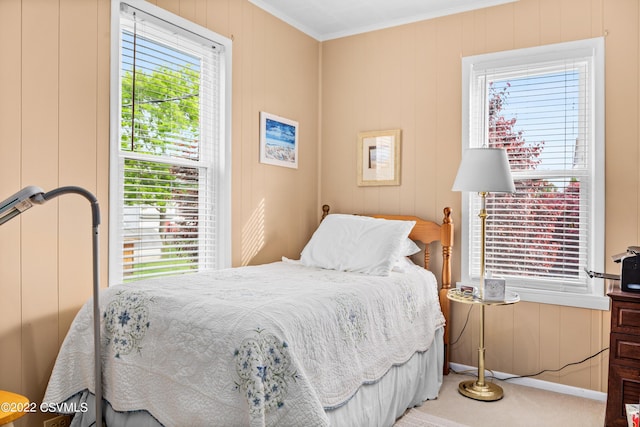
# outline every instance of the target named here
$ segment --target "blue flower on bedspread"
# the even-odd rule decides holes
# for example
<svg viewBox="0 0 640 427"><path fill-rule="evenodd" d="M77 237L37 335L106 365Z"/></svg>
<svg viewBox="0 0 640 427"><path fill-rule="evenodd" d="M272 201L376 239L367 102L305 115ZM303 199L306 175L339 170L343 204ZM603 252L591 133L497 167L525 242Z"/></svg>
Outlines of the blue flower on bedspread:
<svg viewBox="0 0 640 427"><path fill-rule="evenodd" d="M351 340L356 343L363 341L366 337L367 318L365 305L356 297L348 294L341 294L334 298L336 305L336 313L343 336L343 338Z"/></svg>
<svg viewBox="0 0 640 427"><path fill-rule="evenodd" d="M402 289L401 295L402 301L402 306L404 310L405 317L412 323L418 315L418 298L415 293L415 291L407 282L401 281L400 285Z"/></svg>
<svg viewBox="0 0 640 427"><path fill-rule="evenodd" d="M149 303L153 300L147 297L143 292L133 292L119 291L116 295L113 300L110 301L104 314L105 325L107 338L107 345L112 345L116 358L126 355L135 349L139 352L142 348L140 344L144 337L149 327Z"/></svg>
<svg viewBox="0 0 640 427"><path fill-rule="evenodd" d="M239 348L234 351L236 370L239 380L235 386L244 392L252 417L259 417L272 410L282 407L286 398L290 381L297 379L298 375L293 369L287 343L273 335L259 328L252 336L244 339Z"/></svg>

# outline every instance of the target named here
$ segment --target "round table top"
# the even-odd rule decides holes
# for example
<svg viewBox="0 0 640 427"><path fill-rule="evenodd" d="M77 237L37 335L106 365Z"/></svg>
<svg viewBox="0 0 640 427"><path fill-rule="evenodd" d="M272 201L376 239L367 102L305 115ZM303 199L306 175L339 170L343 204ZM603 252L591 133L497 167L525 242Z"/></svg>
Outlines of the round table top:
<svg viewBox="0 0 640 427"><path fill-rule="evenodd" d="M0 425L7 424L25 415L24 410L28 409L29 401L26 397L18 394L2 390L0 390Z"/></svg>
<svg viewBox="0 0 640 427"><path fill-rule="evenodd" d="M502 300L484 300L469 292L464 292L458 288L451 288L447 293L447 298L453 301L470 304L495 305L504 305L516 303L520 301L519 295L515 292L507 290L505 292L505 298Z"/></svg>

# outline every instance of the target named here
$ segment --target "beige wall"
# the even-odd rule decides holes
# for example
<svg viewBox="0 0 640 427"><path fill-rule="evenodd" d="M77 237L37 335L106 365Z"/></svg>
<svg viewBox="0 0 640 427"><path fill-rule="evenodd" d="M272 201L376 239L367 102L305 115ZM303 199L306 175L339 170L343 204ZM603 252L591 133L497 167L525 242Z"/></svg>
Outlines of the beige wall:
<svg viewBox="0 0 640 427"><path fill-rule="evenodd" d="M318 206L319 60L319 43L243 0L158 1L158 5L233 39L232 163L233 185L233 265L253 264L277 260L282 255L296 257L316 226L320 211ZM27 185L38 185L47 191L61 185L81 185L97 195L102 208L101 245L102 284L107 284L108 221L110 0L0 0L0 200ZM0 389L22 393L39 404L60 345L77 310L91 295L91 228L88 204L78 196L68 196L35 208L0 228ZM258 126L260 110L297 120L300 125L299 170L258 164ZM20 420L21 425L41 426L42 415L29 415Z"/></svg>
<svg viewBox="0 0 640 427"><path fill-rule="evenodd" d="M639 184L640 81L639 66L640 32L640 8L638 0L520 0L514 3L325 42L322 46L322 130L321 202L330 204L335 212L376 212L414 214L439 221L443 206L453 207L455 223L460 224L460 194L450 191L461 154L461 57L484 53L601 36L606 35L606 254L612 254L638 242L640 229ZM598 311L523 302L510 307L488 308L487 313L487 367L508 373L527 374L581 360L608 345L610 313ZM403 134L402 185L397 187L356 187L356 143L358 131L400 128ZM608 352L588 363L538 377L546 380L606 392ZM478 313L474 311L468 328L452 352L454 362L475 365L477 359ZM462 328L468 308L453 304L452 334L455 338ZM454 281L460 279L459 253L454 250ZM460 235L456 233L456 246L460 247ZM616 267L609 262L608 271L616 271Z"/></svg>

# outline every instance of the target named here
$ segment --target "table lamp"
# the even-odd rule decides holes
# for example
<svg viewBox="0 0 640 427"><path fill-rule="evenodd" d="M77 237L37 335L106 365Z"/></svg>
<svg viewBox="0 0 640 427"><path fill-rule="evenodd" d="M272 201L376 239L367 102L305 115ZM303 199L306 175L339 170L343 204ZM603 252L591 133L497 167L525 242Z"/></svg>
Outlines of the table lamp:
<svg viewBox="0 0 640 427"><path fill-rule="evenodd" d="M38 187L29 185L0 203L0 226L24 212L35 204L42 204L51 199L64 194L77 194L83 196L91 203L93 240L93 297L94 343L95 387L94 393L95 397L96 427L102 427L102 387L100 337L100 312L98 299L100 286L99 287L98 228L100 221L100 212L97 199L92 193L80 187L70 186L57 188L46 193Z"/></svg>
<svg viewBox="0 0 640 427"><path fill-rule="evenodd" d="M481 222L480 255L480 283L478 289L478 296L483 299L484 293L485 258L486 219L488 215L486 208L486 197L489 192L516 192L508 161L506 150L499 148L469 148L464 153L452 189L454 191L468 191L477 192L481 198L481 208L479 216Z"/></svg>

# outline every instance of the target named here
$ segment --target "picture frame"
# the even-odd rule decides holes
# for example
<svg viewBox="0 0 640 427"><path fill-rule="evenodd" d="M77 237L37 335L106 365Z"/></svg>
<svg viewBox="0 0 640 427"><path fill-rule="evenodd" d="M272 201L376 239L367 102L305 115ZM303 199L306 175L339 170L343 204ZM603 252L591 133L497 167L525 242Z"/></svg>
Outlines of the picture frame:
<svg viewBox="0 0 640 427"><path fill-rule="evenodd" d="M506 292L506 282L504 279L490 278L484 278L484 292L483 299L487 301L504 301Z"/></svg>
<svg viewBox="0 0 640 427"><path fill-rule="evenodd" d="M298 122L296 121L262 111L260 113L260 163L298 169L299 127Z"/></svg>
<svg viewBox="0 0 640 427"><path fill-rule="evenodd" d="M400 170L401 164L400 160L401 150L401 129L393 129L389 130L360 132L358 135L357 172L357 186L387 186L400 185Z"/></svg>

